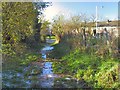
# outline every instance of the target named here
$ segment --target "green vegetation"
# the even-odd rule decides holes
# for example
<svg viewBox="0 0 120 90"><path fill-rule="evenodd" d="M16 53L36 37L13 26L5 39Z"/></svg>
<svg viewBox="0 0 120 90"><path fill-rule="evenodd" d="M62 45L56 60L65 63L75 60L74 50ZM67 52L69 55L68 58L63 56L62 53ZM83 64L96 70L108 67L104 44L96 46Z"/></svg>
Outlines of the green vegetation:
<svg viewBox="0 0 120 90"><path fill-rule="evenodd" d="M48 38L55 40L56 37L53 35L45 37L48 39L50 39Z"/></svg>
<svg viewBox="0 0 120 90"><path fill-rule="evenodd" d="M48 57L50 58L46 61L52 61L53 63L53 68L54 73L67 75L63 78L60 78L60 81L64 81L68 84L69 82L65 79L69 74L70 78L76 78L72 81L76 82L76 79L80 81L81 80L85 81L88 85L86 85L91 87L98 88L116 88L120 87L118 72L119 74L118 67L119 63L120 63L119 59L118 44L118 39L112 35L109 38L109 39L104 36L106 35L101 35L100 38L96 38L92 36L92 32L91 30L92 26L96 26L94 22L88 24L87 20L87 16L83 14L82 16L76 15L78 16L71 16L70 18L66 19L65 19L63 15L58 15L60 16L53 18L54 22L52 23L48 21L44 20L44 17L42 17L42 12L37 10L38 9L42 10L47 7L48 7L50 3L46 2L35 3L29 2L28 3L22 2L2 2L2 32L0 32L0 36L2 36L3 40L1 45L2 47L0 51L2 54L3 69L3 73L7 74L8 77L10 73L14 74L12 79L10 78L6 78L6 76L3 77L3 81L8 82L10 81L13 84L17 83L19 85L15 87L27 87L24 85L19 83L23 83L20 81L19 74L17 77L17 73L24 73L25 79L26 80L28 80L28 76L32 75L36 75L41 73L42 68L36 65L31 64L37 61L41 62L42 61L40 53L40 49L45 45L46 41L50 38L53 40L56 40L56 42L51 44L51 46L54 46L54 50L46 55L50 56ZM33 80L36 85L36 80L40 80L36 76L29 80ZM52 29L51 27L52 33L48 32L49 26L50 25L52 25ZM25 71L26 67L30 67L29 66L31 67ZM3 87L8 87L5 85L3 85ZM39 14L40 18L37 18ZM57 84L62 84L62 82ZM41 87L39 86L34 86L37 87ZM51 34L52 36L48 35Z"/></svg>
<svg viewBox="0 0 120 90"><path fill-rule="evenodd" d="M14 60L14 57L19 63L19 61L24 63L22 64L30 63L33 59L33 61L38 58L40 58L40 57L39 53L41 48L43 45L44 44L39 41L36 41L36 33L38 33L40 31L41 27L36 27L39 26L38 19L37 17L41 11L38 12L38 8L42 10L47 7L49 6L49 2L43 3L45 2L42 2L37 5L39 3L34 3L30 2L27 3L23 2L2 2L2 39L2 49L1 47L2 56L4 64L12 59ZM36 10L35 8L36 6Z"/></svg>
<svg viewBox="0 0 120 90"><path fill-rule="evenodd" d="M30 38L31 36L33 40L34 38L32 36L35 34L33 33L34 21L36 16L36 12L33 7L33 4L31 3L10 2L3 2L2 5L3 10L2 15L2 19L3 23L2 21L3 26L2 35L3 38L2 43L3 65L3 71L5 70L4 67L4 63L6 66L8 62L14 64L10 64L8 65L10 66L14 65L14 68L17 64L19 67L19 64L18 63L22 61L21 56L23 59L24 54L26 54L28 48L31 48L27 46L30 42L28 43L26 42L31 40L27 38ZM27 59L24 59L24 63L25 61ZM14 63L15 61L16 63L16 64ZM9 67L7 68L9 69Z"/></svg>
<svg viewBox="0 0 120 90"><path fill-rule="evenodd" d="M31 64L31 62L38 61L40 61L40 55L37 53L33 53L33 51L31 52L32 51L27 51L27 54L26 52L23 54L19 55L15 55L12 57L7 58L7 60L5 61L3 61L3 72L7 70L15 70L16 71L20 69L21 67L21 70L25 67ZM35 52L35 51L34 50L34 52Z"/></svg>
<svg viewBox="0 0 120 90"><path fill-rule="evenodd" d="M2 48L0 48L0 52L2 53L2 59L3 65L2 63L3 80L4 82L13 84L14 85L9 87L12 87L18 84L17 88L18 87L26 87L24 84L23 86L24 82L20 80L22 80L22 78L28 78L29 73L31 73L32 69L34 72L35 73L42 73L40 72L41 68L39 66L39 70L38 67L37 67L31 66L31 64L33 62L41 61L40 49L43 47L44 43L41 43L39 39L41 38L39 37L41 36L36 37L36 35L41 28L41 26L39 26L38 19L37 17L39 14L37 9L35 9L36 5L31 2L2 2L2 30L0 33L0 34L2 37L2 45L1 43ZM32 67L31 68L29 71L29 72L26 72L26 76L21 78L19 78L17 77L17 73L22 73L23 76L25 73L24 69L29 66L30 66ZM9 79L9 73L13 75L13 79ZM49 5L46 2L42 8L41 6L42 10L45 8L46 8L46 4ZM3 88L5 88L7 87L5 83L3 83ZM7 74L8 73L7 77L3 75ZM39 6L41 5L39 2ZM22 85L20 84L23 83ZM40 35L40 33L38 34ZM39 8L40 10L40 7Z"/></svg>
<svg viewBox="0 0 120 90"><path fill-rule="evenodd" d="M54 72L59 73L69 74L69 75L73 76L78 79L80 80L84 79L85 81L89 83L90 86L94 86L96 88L117 88L119 87L118 78L118 67L119 61L118 59L102 58L99 57L95 55L91 55L88 53L84 53L82 52L78 49L74 51L69 54L64 56L60 61L61 62L54 63L53 68L54 66Z"/></svg>
<svg viewBox="0 0 120 90"><path fill-rule="evenodd" d="M120 62L119 59L119 54L117 50L118 44L117 38L111 35L109 40L105 38L104 35L99 38L95 38L91 35L91 31L87 31L86 28L87 26L88 28L91 26L86 25L79 19L76 18L79 16L73 17L67 22L65 22L66 20L61 23L62 24L61 31L62 31L61 36L60 43L55 45L54 46L55 49L53 51L50 56L51 58L55 58L56 62L55 60L54 65L53 63L54 73L61 74L70 75L79 80L85 80L85 82L87 82L89 86L96 88L116 88L120 87L119 81L118 70L118 66ZM76 25L81 23L78 28L77 26L79 25ZM86 33L87 33L87 35L83 34ZM56 60L57 58L58 60L58 61ZM83 27L82 25L83 23Z"/></svg>

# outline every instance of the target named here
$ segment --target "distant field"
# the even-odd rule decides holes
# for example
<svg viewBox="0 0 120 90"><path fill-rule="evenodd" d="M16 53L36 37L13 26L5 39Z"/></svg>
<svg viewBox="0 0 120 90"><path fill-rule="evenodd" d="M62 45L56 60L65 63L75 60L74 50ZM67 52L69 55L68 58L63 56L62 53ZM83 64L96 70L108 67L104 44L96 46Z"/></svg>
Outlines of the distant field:
<svg viewBox="0 0 120 90"><path fill-rule="evenodd" d="M55 39L55 36L51 36L51 40L52 39ZM50 37L48 36L45 38L49 39Z"/></svg>

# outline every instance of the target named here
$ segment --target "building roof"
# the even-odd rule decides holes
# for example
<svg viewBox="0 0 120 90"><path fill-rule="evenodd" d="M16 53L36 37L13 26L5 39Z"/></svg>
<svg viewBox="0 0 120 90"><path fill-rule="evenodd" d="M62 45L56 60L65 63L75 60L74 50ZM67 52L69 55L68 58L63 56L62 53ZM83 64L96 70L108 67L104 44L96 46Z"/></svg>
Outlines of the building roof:
<svg viewBox="0 0 120 90"><path fill-rule="evenodd" d="M118 26L118 21L109 21L105 22L106 21L102 22L98 22L98 26L101 27L107 26L116 27Z"/></svg>
<svg viewBox="0 0 120 90"><path fill-rule="evenodd" d="M98 27L105 27L105 26L118 27L120 24L120 20L117 20L113 21L105 21L99 22L97 23ZM95 27L95 22L91 22L87 24L90 25L93 27Z"/></svg>

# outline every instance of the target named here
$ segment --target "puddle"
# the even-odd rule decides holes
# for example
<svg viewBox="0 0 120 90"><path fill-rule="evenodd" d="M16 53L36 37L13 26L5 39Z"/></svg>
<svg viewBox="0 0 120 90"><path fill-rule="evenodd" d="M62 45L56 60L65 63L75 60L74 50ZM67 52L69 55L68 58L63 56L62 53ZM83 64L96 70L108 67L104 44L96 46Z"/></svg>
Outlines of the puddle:
<svg viewBox="0 0 120 90"><path fill-rule="evenodd" d="M45 46L42 50L42 51L46 51L53 50L55 48L51 46Z"/></svg>
<svg viewBox="0 0 120 90"><path fill-rule="evenodd" d="M50 46L46 45L48 46L46 46L41 50L42 58L44 59L44 63L41 76L40 78L44 78L40 80L42 81L40 82L41 86L41 87L46 88L52 88L54 84L54 80L56 76L57 77L58 76L53 73L52 62L47 62L45 61L47 57L46 53L49 51L53 50L55 48Z"/></svg>

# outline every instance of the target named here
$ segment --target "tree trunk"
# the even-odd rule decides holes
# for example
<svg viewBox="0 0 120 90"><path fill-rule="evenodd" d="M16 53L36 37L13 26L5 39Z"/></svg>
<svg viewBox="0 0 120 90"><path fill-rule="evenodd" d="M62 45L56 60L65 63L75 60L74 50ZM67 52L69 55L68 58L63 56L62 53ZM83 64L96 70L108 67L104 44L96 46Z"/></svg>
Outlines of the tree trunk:
<svg viewBox="0 0 120 90"><path fill-rule="evenodd" d="M83 36L84 44L86 47L86 38L85 29L83 29Z"/></svg>
<svg viewBox="0 0 120 90"><path fill-rule="evenodd" d="M61 39L61 35L56 35L57 42L60 43Z"/></svg>
<svg viewBox="0 0 120 90"><path fill-rule="evenodd" d="M42 23L38 23L36 26L36 30L37 29L34 36L35 37L35 41L38 42L42 41L40 39L40 32Z"/></svg>

